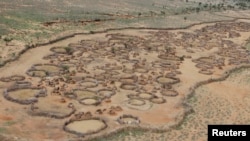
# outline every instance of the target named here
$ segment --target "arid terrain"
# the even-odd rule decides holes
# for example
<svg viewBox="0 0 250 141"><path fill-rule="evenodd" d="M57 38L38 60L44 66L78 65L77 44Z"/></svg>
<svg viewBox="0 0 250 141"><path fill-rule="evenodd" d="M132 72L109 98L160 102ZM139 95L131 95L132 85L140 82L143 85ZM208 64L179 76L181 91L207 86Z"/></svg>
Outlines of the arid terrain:
<svg viewBox="0 0 250 141"><path fill-rule="evenodd" d="M105 18L100 20L102 14L106 15L115 12L112 8L107 11L94 12L98 18L92 19L85 18L84 22L68 19L47 20L45 16L45 21L30 21L30 24L39 24L39 26L26 25L29 29L12 27L7 30L15 31L1 35L1 61L2 65L0 69L0 105L0 140L13 141L68 141L91 140L150 140L184 140L188 141L193 140L207 140L207 124L249 124L250 120L249 116L250 54L250 11L237 4L238 11L230 9L219 11L211 5L211 9L206 9L205 4L198 1L191 1L188 5L197 4L199 8L195 7L194 13L187 8L188 13L171 14L172 10L167 14L163 10L159 14L152 12L148 15L142 12L150 9L141 6L140 13L136 10L126 15L126 9L121 9L123 14L112 15L113 19ZM5 9L1 12L5 13L10 8L18 10L21 8L17 5L11 5L4 1L0 3ZM172 8L178 6L183 9L183 4L188 2L179 1L167 6ZM37 36L33 39L35 33L41 31L52 32L46 36ZM136 7L137 3L131 4L129 0L123 2L129 7ZM151 9L156 11L160 4L153 2ZM220 3L212 3L221 8L226 8ZM29 39L22 38L24 30ZM126 20L126 24L118 23L121 19ZM105 4L96 4L106 9ZM69 10L72 3L63 1L69 5ZM16 17L4 15L4 18ZM29 7L29 3L23 5ZM87 30L86 26L92 26ZM116 7L121 6L120 2Z"/></svg>

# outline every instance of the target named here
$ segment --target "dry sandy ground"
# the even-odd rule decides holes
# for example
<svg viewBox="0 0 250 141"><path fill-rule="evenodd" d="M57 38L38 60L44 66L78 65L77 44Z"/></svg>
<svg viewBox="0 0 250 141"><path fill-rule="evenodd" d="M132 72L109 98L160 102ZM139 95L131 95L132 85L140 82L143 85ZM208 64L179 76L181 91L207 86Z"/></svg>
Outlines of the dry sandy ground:
<svg viewBox="0 0 250 141"><path fill-rule="evenodd" d="M250 105L250 94L249 96L250 88L250 69L241 69L231 74L229 78L224 81L220 82L216 82L199 87L195 92L195 95L189 99L188 103L193 107L195 113L188 115L182 124L175 129L172 130L165 133L150 133L152 132L141 133L138 135L132 135L132 133L127 136L118 138L121 140L130 141L151 141L155 140L164 141L203 141L207 140L207 124L250 124L250 110L249 112Z"/></svg>
<svg viewBox="0 0 250 141"><path fill-rule="evenodd" d="M22 43L18 41L11 41L13 42L9 43L8 44L6 47L5 43L0 43L0 55L1 53L0 63L1 65L4 61L9 60L10 60L16 57L18 53L22 51L25 47L24 48L24 43Z"/></svg>
<svg viewBox="0 0 250 141"><path fill-rule="evenodd" d="M145 139L143 136L136 138L128 136L124 140L145 140L156 140L160 139L165 140L205 140L206 126L209 123L219 123L223 121L226 123L244 123L249 122L249 114L246 110L249 105L249 96L247 94L250 90L247 86L248 83L242 78L248 78L245 76L249 76L249 71L245 71L234 76L234 75L223 82L214 83L204 86L203 86L196 90L196 94L189 103L193 106L195 113L188 116L184 123L176 130L161 134L150 134L150 138ZM198 58L212 55L218 51L218 47L214 47L213 49L205 51L198 49L193 53L183 52L182 48L177 48L176 53L178 56L185 55L191 55L192 59L189 58L186 59L179 65L181 73L178 77L182 82L173 86L179 93L178 97L168 98L168 102L163 106L166 108L162 108L162 105L157 105L147 111L140 111L134 110L124 107L124 111L120 114L132 114L141 118L143 124L158 127L158 126L166 128L170 125L173 125L183 119L184 112L185 108L181 104L184 98L189 91L189 88L193 86L197 82L206 80L210 78L219 78L224 71L233 67L229 65L225 66L223 70L217 69L213 70L213 75L206 75L199 73L192 60ZM67 119L60 120L56 119L29 116L27 113L28 106L20 105L6 100L2 97L0 97L0 104L5 105L0 107L0 134L8 134L15 137L16 140L21 141L21 138L33 141L65 141L76 137L75 135L67 133L62 130L62 126ZM81 35L50 45L32 49L23 54L18 60L10 63L0 69L0 78L17 74L26 76L29 81L36 82L40 79L36 78L31 78L24 73L34 64L43 63L48 63L41 58L51 53L50 48L57 46L64 46L70 43L76 43L84 39L103 40L107 33L102 34L86 35ZM109 33L120 33L144 37L147 30L143 31L131 30L126 30L122 31L113 31ZM249 38L249 32L240 32L241 37L231 39L236 43L241 45L245 43L245 40ZM205 24L201 26L197 25L187 30L170 31L174 33L181 32L190 32L208 25L214 25L212 24ZM113 103L110 105L105 105L104 106L119 105L122 97L115 95L112 99ZM0 82L1 94L10 83L5 84ZM117 117L107 117L107 119L113 120ZM119 125L115 124L111 127L118 127ZM162 116L158 116L160 112ZM236 116L240 114L243 116Z"/></svg>

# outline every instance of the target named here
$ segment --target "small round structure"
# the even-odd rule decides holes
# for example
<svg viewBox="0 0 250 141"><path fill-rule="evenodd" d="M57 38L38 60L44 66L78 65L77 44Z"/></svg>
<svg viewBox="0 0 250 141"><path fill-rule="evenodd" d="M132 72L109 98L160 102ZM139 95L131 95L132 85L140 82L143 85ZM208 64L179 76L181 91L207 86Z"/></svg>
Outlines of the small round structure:
<svg viewBox="0 0 250 141"><path fill-rule="evenodd" d="M121 74L117 71L106 71L105 73L109 74L113 76L113 75L117 75Z"/></svg>
<svg viewBox="0 0 250 141"><path fill-rule="evenodd" d="M154 97L150 99L150 102L157 104L161 104L166 102L166 99L165 99L161 97Z"/></svg>
<svg viewBox="0 0 250 141"><path fill-rule="evenodd" d="M103 98L109 98L114 95L115 95L115 91L108 89L102 89L98 90L98 96L99 96Z"/></svg>
<svg viewBox="0 0 250 141"><path fill-rule="evenodd" d="M140 122L139 118L131 115L124 115L120 116L117 120L120 124L124 124L135 125L139 124Z"/></svg>
<svg viewBox="0 0 250 141"><path fill-rule="evenodd" d="M68 63L60 63L59 66L61 66L65 67L65 66L69 68L71 67L75 67L76 66L75 63L70 62Z"/></svg>
<svg viewBox="0 0 250 141"><path fill-rule="evenodd" d="M133 98L134 99L130 99L128 102L128 104L136 106L141 106L145 104L145 101L141 99L137 99Z"/></svg>
<svg viewBox="0 0 250 141"><path fill-rule="evenodd" d="M75 93L71 92L67 92L63 94L65 95L64 96L71 99L76 99L77 97L77 95Z"/></svg>
<svg viewBox="0 0 250 141"><path fill-rule="evenodd" d="M135 71L132 69L123 69L123 72L129 74L133 74Z"/></svg>
<svg viewBox="0 0 250 141"><path fill-rule="evenodd" d="M178 92L174 90L165 90L160 93L164 96L167 96L174 97L178 95Z"/></svg>
<svg viewBox="0 0 250 141"><path fill-rule="evenodd" d="M175 77L168 77L160 76L156 78L156 81L161 84L175 84L180 82L180 79Z"/></svg>
<svg viewBox="0 0 250 141"><path fill-rule="evenodd" d="M59 58L58 57L58 55L56 54L50 54L52 55L48 55L42 58L46 60L51 60Z"/></svg>
<svg viewBox="0 0 250 141"><path fill-rule="evenodd" d="M85 88L92 88L98 86L98 82L91 81L85 80L80 82L80 86L81 86Z"/></svg>
<svg viewBox="0 0 250 141"><path fill-rule="evenodd" d="M162 55L158 55L158 58L165 60L169 60L180 61L180 58L175 56L170 56L163 54Z"/></svg>
<svg viewBox="0 0 250 141"><path fill-rule="evenodd" d="M122 70L122 66L111 66L109 67L104 67L103 69L107 71L121 70Z"/></svg>
<svg viewBox="0 0 250 141"><path fill-rule="evenodd" d="M93 91L81 89L77 89L75 90L74 91L75 95L76 94L78 100L81 100L85 98L92 98L97 97L97 93Z"/></svg>
<svg viewBox="0 0 250 141"><path fill-rule="evenodd" d="M215 62L214 61L214 57L212 56L208 56L210 57L201 57L195 60L196 61L200 62L204 64L205 63L209 63L207 64Z"/></svg>
<svg viewBox="0 0 250 141"><path fill-rule="evenodd" d="M170 90L171 88L172 90L172 85L168 84L162 84L162 88Z"/></svg>
<svg viewBox="0 0 250 141"><path fill-rule="evenodd" d="M79 103L83 104L84 105L96 105L100 104L101 101L96 98L84 98L80 100L79 99Z"/></svg>
<svg viewBox="0 0 250 141"><path fill-rule="evenodd" d="M171 72L177 74L182 74L182 72L177 70Z"/></svg>
<svg viewBox="0 0 250 141"><path fill-rule="evenodd" d="M195 65L197 68L206 69L213 69L213 66L211 64L199 63Z"/></svg>
<svg viewBox="0 0 250 141"><path fill-rule="evenodd" d="M203 69L199 71L199 73L207 75L212 75L214 73L212 71L205 69Z"/></svg>
<svg viewBox="0 0 250 141"><path fill-rule="evenodd" d="M141 93L139 93L137 94L139 98L145 99L149 99L148 100L154 97L152 94L143 92Z"/></svg>
<svg viewBox="0 0 250 141"><path fill-rule="evenodd" d="M18 75L14 75L10 77L11 81L22 81L26 78L24 76Z"/></svg>
<svg viewBox="0 0 250 141"><path fill-rule="evenodd" d="M27 88L31 86L32 85L31 82L25 81L16 81L14 85L14 87L19 88Z"/></svg>
<svg viewBox="0 0 250 141"><path fill-rule="evenodd" d="M46 72L41 70L30 70L26 73L30 76L35 77L43 77L47 76Z"/></svg>
<svg viewBox="0 0 250 141"><path fill-rule="evenodd" d="M24 76L18 75L12 75L14 76L4 77L0 78L0 81L5 82L18 81L22 81L26 78Z"/></svg>
<svg viewBox="0 0 250 141"><path fill-rule="evenodd" d="M149 71L147 69L143 68L137 68L133 71L140 73L147 73Z"/></svg>
<svg viewBox="0 0 250 141"><path fill-rule="evenodd" d="M135 59L128 60L132 63L139 63L140 61L136 59Z"/></svg>
<svg viewBox="0 0 250 141"><path fill-rule="evenodd" d="M130 83L122 83L120 87L121 89L130 90L135 90L137 88L136 84Z"/></svg>
<svg viewBox="0 0 250 141"><path fill-rule="evenodd" d="M168 73L164 76L169 77L175 77L177 75L175 73L171 72Z"/></svg>
<svg viewBox="0 0 250 141"><path fill-rule="evenodd" d="M134 94L128 94L127 97L131 99L137 99L138 97L138 95Z"/></svg>
<svg viewBox="0 0 250 141"><path fill-rule="evenodd" d="M95 58L87 57L89 58L83 57L81 59L80 57L80 62L85 63L89 63L95 60L93 59Z"/></svg>
<svg viewBox="0 0 250 141"><path fill-rule="evenodd" d="M138 78L136 75L132 74L126 74L120 77L120 82L126 83L131 82L135 82L139 79Z"/></svg>
<svg viewBox="0 0 250 141"><path fill-rule="evenodd" d="M52 47L50 50L55 53L62 54L66 54L68 50L71 50L66 48L68 47Z"/></svg>

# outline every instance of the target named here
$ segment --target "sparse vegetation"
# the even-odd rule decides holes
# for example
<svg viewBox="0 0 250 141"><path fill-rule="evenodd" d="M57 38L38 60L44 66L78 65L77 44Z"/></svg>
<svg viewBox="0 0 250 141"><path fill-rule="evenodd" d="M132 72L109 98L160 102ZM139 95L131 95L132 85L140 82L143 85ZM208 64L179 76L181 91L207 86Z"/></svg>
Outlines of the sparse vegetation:
<svg viewBox="0 0 250 141"><path fill-rule="evenodd" d="M0 97L0 101L3 105L0 117L2 124L0 131L0 141L2 133L22 141L22 137L30 140L39 139L59 140L59 136L52 136L60 132L60 140L85 139L100 136L99 140L105 141L120 140L128 141L141 140L163 140L170 139L174 141L197 140L205 140L206 124L226 122L244 123L249 122L249 108L242 108L242 105L249 107L249 100L244 91L248 91L249 75L242 76L235 74L228 76L228 71L224 74L224 68L230 69L249 65L249 56L250 44L248 43L245 48L241 47L248 37L244 36L250 31L250 25L245 15L249 15L249 0L207 1L187 0L183 1L165 0L154 1L136 0L119 0L115 3L110 4L110 0L100 3L96 0L86 1L73 0L69 1L61 0L46 1L28 0L24 1L16 0L1 0L0 5L0 60L2 69L0 75L0 89L3 89L3 97ZM240 88L236 95L231 93L234 85ZM56 127L60 124L63 128L62 132L50 127ZM232 89L228 94L223 94L227 89ZM183 100L192 95L193 97L183 102ZM244 74L244 71L238 70L237 73ZM158 116L153 110L161 112ZM64 123L58 121L57 119L64 119ZM15 130L22 126L24 130ZM113 135L108 135L114 131L118 131ZM19 107L15 104L21 104L26 105ZM96 124L103 124L98 129ZM162 106L166 108L167 112L162 110ZM215 21L217 23L202 23ZM236 20L239 16L244 19ZM165 132L170 126L171 130ZM223 80L228 81L224 85ZM195 112L186 116L194 110ZM37 118L31 116L42 116ZM14 61L7 64L10 60ZM82 124L80 128L78 123Z"/></svg>
<svg viewBox="0 0 250 141"><path fill-rule="evenodd" d="M66 53L70 55L73 53L73 49L70 47L65 47Z"/></svg>
<svg viewBox="0 0 250 141"><path fill-rule="evenodd" d="M69 70L69 66L64 65L60 66L62 67L64 71L68 71Z"/></svg>
<svg viewBox="0 0 250 141"><path fill-rule="evenodd" d="M5 129L7 128L1 127L0 128L0 134L2 134L6 133L7 130Z"/></svg>
<svg viewBox="0 0 250 141"><path fill-rule="evenodd" d="M9 45L9 41L10 43L13 39L14 38L6 37L5 36L4 40L6 44L7 47Z"/></svg>
<svg viewBox="0 0 250 141"><path fill-rule="evenodd" d="M246 47L250 52L250 44L249 42L246 46Z"/></svg>
<svg viewBox="0 0 250 141"><path fill-rule="evenodd" d="M115 48L113 47L112 46L111 51L114 55L115 53Z"/></svg>

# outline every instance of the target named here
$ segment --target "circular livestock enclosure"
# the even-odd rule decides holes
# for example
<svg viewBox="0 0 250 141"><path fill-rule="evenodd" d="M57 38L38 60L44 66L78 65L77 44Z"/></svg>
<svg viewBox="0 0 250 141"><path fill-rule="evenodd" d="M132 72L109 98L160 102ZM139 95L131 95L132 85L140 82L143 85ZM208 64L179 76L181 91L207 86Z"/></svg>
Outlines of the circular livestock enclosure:
<svg viewBox="0 0 250 141"><path fill-rule="evenodd" d="M90 57L82 57L81 59L80 57L80 62L84 63L88 63L87 64L92 62L93 60L94 62L94 58Z"/></svg>
<svg viewBox="0 0 250 141"><path fill-rule="evenodd" d="M198 62L203 63L212 64L213 63L215 58L212 56L208 56L210 57L201 57L195 60L194 61L194 62Z"/></svg>
<svg viewBox="0 0 250 141"><path fill-rule="evenodd" d="M46 60L51 60L58 59L58 55L54 54L49 54L51 55L44 56L43 59Z"/></svg>
<svg viewBox="0 0 250 141"><path fill-rule="evenodd" d="M99 89L97 93L99 97L104 98L109 98L113 96L114 94L115 96L115 91L110 89L100 89L100 91Z"/></svg>
<svg viewBox="0 0 250 141"><path fill-rule="evenodd" d="M135 72L133 69L126 69L128 68L122 70L123 73L132 74Z"/></svg>
<svg viewBox="0 0 250 141"><path fill-rule="evenodd" d="M138 95L136 94L128 94L127 97L131 99L138 99Z"/></svg>
<svg viewBox="0 0 250 141"><path fill-rule="evenodd" d="M100 75L96 75L95 78L97 80L102 82L107 78L106 75L98 74Z"/></svg>
<svg viewBox="0 0 250 141"><path fill-rule="evenodd" d="M148 73L149 70L145 68L135 68L134 71L140 73Z"/></svg>
<svg viewBox="0 0 250 141"><path fill-rule="evenodd" d="M175 56L171 56L164 54L160 54L162 55L158 55L158 58L165 60L177 61L181 61L179 57Z"/></svg>
<svg viewBox="0 0 250 141"><path fill-rule="evenodd" d="M139 60L135 59L130 59L129 61L130 63L134 63L135 64L141 62Z"/></svg>
<svg viewBox="0 0 250 141"><path fill-rule="evenodd" d="M28 70L26 74L32 77L46 77L47 75L47 73L45 71L41 70Z"/></svg>
<svg viewBox="0 0 250 141"><path fill-rule="evenodd" d="M97 79L98 78L89 76L86 76L82 77L83 82L84 81L88 81L95 82L97 81ZM99 82L100 81L98 81L98 82Z"/></svg>
<svg viewBox="0 0 250 141"><path fill-rule="evenodd" d="M212 75L213 73L211 70L203 69L202 68L199 72L199 73L207 75Z"/></svg>
<svg viewBox="0 0 250 141"><path fill-rule="evenodd" d="M79 100L79 103L85 105L95 105L95 106L100 104L101 103L101 99L96 97L92 97L90 98L84 98Z"/></svg>
<svg viewBox="0 0 250 141"><path fill-rule="evenodd" d="M140 106L145 105L145 101L142 99L136 98L132 98L128 100L128 104L136 106Z"/></svg>
<svg viewBox="0 0 250 141"><path fill-rule="evenodd" d="M4 77L0 78L0 81L5 82L19 81L22 81L26 78L24 76L18 75L12 75L14 76Z"/></svg>
<svg viewBox="0 0 250 141"><path fill-rule="evenodd" d="M121 89L128 90L135 90L137 87L137 85L133 83L122 83L120 86Z"/></svg>
<svg viewBox="0 0 250 141"><path fill-rule="evenodd" d="M175 70L173 71L170 72L178 75L182 74L182 72L177 70Z"/></svg>
<svg viewBox="0 0 250 141"><path fill-rule="evenodd" d="M47 74L46 75L48 74L49 75L57 75L61 72L59 71L63 71L61 70L63 69L58 66L54 64L35 64L37 65L33 65L29 71L43 71Z"/></svg>
<svg viewBox="0 0 250 141"><path fill-rule="evenodd" d="M108 74L112 75L112 76L121 74L117 71L107 71L104 73Z"/></svg>
<svg viewBox="0 0 250 141"><path fill-rule="evenodd" d="M80 48L84 48L84 45L81 43L70 43L69 42L68 47L76 48L79 47Z"/></svg>
<svg viewBox="0 0 250 141"><path fill-rule="evenodd" d="M107 71L121 70L122 70L122 66L110 66L108 67L104 67L103 69Z"/></svg>
<svg viewBox="0 0 250 141"><path fill-rule="evenodd" d="M161 97L154 97L150 99L150 102L157 104L161 104L166 102L166 99L165 99Z"/></svg>
<svg viewBox="0 0 250 141"><path fill-rule="evenodd" d="M209 64L201 63L199 63L195 65L197 68L206 69L213 69L213 65Z"/></svg>
<svg viewBox="0 0 250 141"><path fill-rule="evenodd" d="M65 91L64 96L71 99L77 99L77 95L73 92L66 92Z"/></svg>
<svg viewBox="0 0 250 141"><path fill-rule="evenodd" d="M27 105L38 101L37 98L37 97L41 97L45 95L47 95L47 94L46 90L38 88L11 88L13 89L9 89L5 91L4 92L4 96L6 100L7 98L7 100L21 104Z"/></svg>
<svg viewBox="0 0 250 141"><path fill-rule="evenodd" d="M138 84L143 85L149 84L148 83L148 81L144 80L140 80L139 79Z"/></svg>
<svg viewBox="0 0 250 141"><path fill-rule="evenodd" d="M166 74L165 77L172 77L172 78L176 76L176 74L172 72L170 72Z"/></svg>
<svg viewBox="0 0 250 141"><path fill-rule="evenodd" d="M13 86L13 87L18 88L26 88L31 87L32 83L27 81L16 81L14 85Z"/></svg>
<svg viewBox="0 0 250 141"><path fill-rule="evenodd" d="M177 91L173 90L164 90L160 92L162 93L161 94L164 96L174 97L178 95L179 93Z"/></svg>
<svg viewBox="0 0 250 141"><path fill-rule="evenodd" d="M139 98L148 100L154 97L154 95L150 93L142 92L137 94Z"/></svg>
<svg viewBox="0 0 250 141"><path fill-rule="evenodd" d="M73 92L76 96L78 100L81 100L85 98L94 98L98 97L98 96L97 92L84 89L75 89Z"/></svg>
<svg viewBox="0 0 250 141"><path fill-rule="evenodd" d="M172 68L176 65L174 63L170 61L166 62L160 61L154 61L156 62L152 62L152 67L155 68Z"/></svg>
<svg viewBox="0 0 250 141"><path fill-rule="evenodd" d="M84 136L88 135L95 134L107 128L108 127L105 121L105 120L102 119L98 117L94 117L94 118L78 120L72 120L65 122L64 126L63 127L64 131L74 134L75 134L79 136Z"/></svg>
<svg viewBox="0 0 250 141"><path fill-rule="evenodd" d="M180 82L180 79L175 77L163 76L158 76L156 79L157 82L161 84L175 84Z"/></svg>
<svg viewBox="0 0 250 141"><path fill-rule="evenodd" d="M39 116L53 118L58 119L62 119L70 117L76 110L74 109L69 109L72 111L65 113L66 112L56 111L45 111L39 110L41 111L37 110L29 111L28 113L32 116Z"/></svg>
<svg viewBox="0 0 250 141"><path fill-rule="evenodd" d="M140 123L140 122L139 118L132 115L123 115L121 116L117 119L118 123L123 124L127 124L136 125Z"/></svg>
<svg viewBox="0 0 250 141"><path fill-rule="evenodd" d="M55 53L62 54L68 54L66 53L70 51L68 50L70 50L73 48L67 49L67 47L52 47L50 50Z"/></svg>
<svg viewBox="0 0 250 141"><path fill-rule="evenodd" d="M59 119L63 119L69 117L74 113L75 113L76 109L74 107L70 107L68 103L64 101L59 101L59 99L55 99L55 97L51 97L49 98L42 98L36 103L32 103L28 112L28 114L32 115L33 116L41 116L46 117Z"/></svg>
<svg viewBox="0 0 250 141"><path fill-rule="evenodd" d="M162 88L169 90L172 89L172 85L170 84L162 84Z"/></svg>
<svg viewBox="0 0 250 141"><path fill-rule="evenodd" d="M133 81L137 81L138 80L138 76L137 76L133 74L124 74L124 76L123 74L120 78L121 83L123 79L132 79Z"/></svg>
<svg viewBox="0 0 250 141"><path fill-rule="evenodd" d="M119 81L123 83L131 84L136 83L137 80L132 78L120 78Z"/></svg>
<svg viewBox="0 0 250 141"><path fill-rule="evenodd" d="M68 62L65 63L66 62L60 63L59 66L71 68L69 67L75 67L77 65L74 63L70 62L66 63Z"/></svg>
<svg viewBox="0 0 250 141"><path fill-rule="evenodd" d="M78 84L82 87L87 88L93 88L98 86L98 82L96 81L87 80L83 80Z"/></svg>

